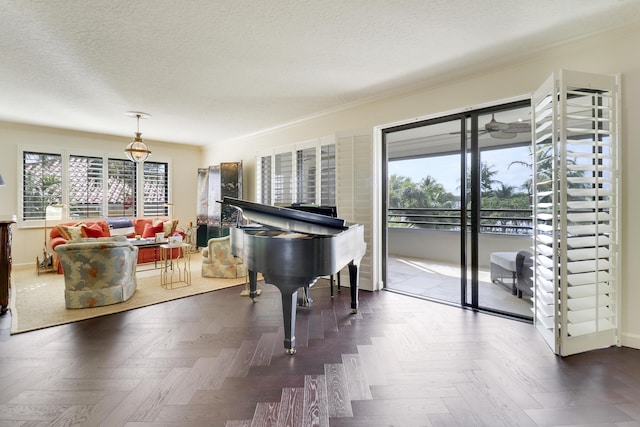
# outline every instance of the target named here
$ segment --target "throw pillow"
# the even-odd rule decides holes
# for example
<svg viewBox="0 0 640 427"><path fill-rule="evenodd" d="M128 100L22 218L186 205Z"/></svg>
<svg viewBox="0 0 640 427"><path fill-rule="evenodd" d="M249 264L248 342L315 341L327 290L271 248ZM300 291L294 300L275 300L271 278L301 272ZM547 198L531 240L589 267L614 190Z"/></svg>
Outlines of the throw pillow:
<svg viewBox="0 0 640 427"><path fill-rule="evenodd" d="M171 236L174 233L177 226L178 220L167 220L157 219L153 222L154 226L162 225L162 229L160 231L164 232L164 236L167 237Z"/></svg>
<svg viewBox="0 0 640 427"><path fill-rule="evenodd" d="M78 223L73 225L59 225L57 226L60 233L67 241L75 239L82 238L83 237L82 230L81 226L86 224L82 223Z"/></svg>
<svg viewBox="0 0 640 427"><path fill-rule="evenodd" d="M158 233L163 232L163 225L161 222L159 225L155 226L151 224L145 224L144 230L142 236L144 238L154 238L157 232Z"/></svg>
<svg viewBox="0 0 640 427"><path fill-rule="evenodd" d="M168 220L170 221L165 221L163 224L163 230L165 234L165 238L173 235L175 231L177 226L178 220Z"/></svg>
<svg viewBox="0 0 640 427"><path fill-rule="evenodd" d="M86 224L81 225L81 229L83 237L90 238L109 237L109 234L105 233L102 228L100 224L94 223L90 225L84 225Z"/></svg>

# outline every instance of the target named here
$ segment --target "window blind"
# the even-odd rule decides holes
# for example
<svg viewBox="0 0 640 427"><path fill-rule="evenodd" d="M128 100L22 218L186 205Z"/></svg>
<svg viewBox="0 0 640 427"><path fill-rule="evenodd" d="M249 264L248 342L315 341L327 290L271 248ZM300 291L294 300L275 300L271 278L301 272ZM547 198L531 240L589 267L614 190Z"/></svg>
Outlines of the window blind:
<svg viewBox="0 0 640 427"><path fill-rule="evenodd" d="M331 144L329 145L325 145L321 147L321 171L320 178L321 182L320 195L320 204L324 206L335 206L336 202L336 169L335 144Z"/></svg>
<svg viewBox="0 0 640 427"><path fill-rule="evenodd" d="M291 204L293 201L292 195L293 191L293 152L287 152L283 153L275 154L275 173L273 185L274 187L274 204Z"/></svg>
<svg viewBox="0 0 640 427"><path fill-rule="evenodd" d="M259 202L264 204L271 205L272 201L272 184L271 180L272 168L272 156L264 156L259 158L257 176L257 185L259 198Z"/></svg>
<svg viewBox="0 0 640 427"><path fill-rule="evenodd" d="M284 147L274 150L279 154L257 154L256 159L256 201L265 204L286 205L294 202L327 206L336 206L336 149L335 138L327 137L312 141L299 144L289 151Z"/></svg>
<svg viewBox="0 0 640 427"><path fill-rule="evenodd" d="M143 202L144 216L167 216L168 208L168 164L157 162L145 162L143 175L144 185L144 200Z"/></svg>
<svg viewBox="0 0 640 427"><path fill-rule="evenodd" d="M307 149L297 150L296 155L296 166L297 170L296 181L296 202L314 204L316 203L316 147L312 147Z"/></svg>
<svg viewBox="0 0 640 427"><path fill-rule="evenodd" d="M532 150L535 154L534 171L534 236L535 240L534 273L535 325L550 346L557 354L565 356L618 343L619 308L620 304L619 281L620 238L619 203L618 110L619 85L614 76L605 76L563 70L551 76L532 97L534 130Z"/></svg>
<svg viewBox="0 0 640 427"><path fill-rule="evenodd" d="M137 195L136 186L136 164L128 160L114 159L109 158L108 161L108 196L107 217L130 216L137 216L136 199Z"/></svg>
<svg viewBox="0 0 640 427"><path fill-rule="evenodd" d="M45 219L46 207L50 205L62 203L62 156L58 154L31 152L24 151L23 154L23 203L22 220L38 220Z"/></svg>
<svg viewBox="0 0 640 427"><path fill-rule="evenodd" d="M98 157L92 157L71 155L69 159L69 210L71 218L78 218L103 217L103 199L104 195L103 176L103 159Z"/></svg>

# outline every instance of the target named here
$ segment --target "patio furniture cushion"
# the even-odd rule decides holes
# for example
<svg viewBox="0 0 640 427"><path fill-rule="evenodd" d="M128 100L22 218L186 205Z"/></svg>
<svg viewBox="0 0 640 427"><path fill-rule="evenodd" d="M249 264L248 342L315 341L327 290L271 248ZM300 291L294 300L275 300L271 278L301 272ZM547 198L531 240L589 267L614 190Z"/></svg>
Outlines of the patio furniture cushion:
<svg viewBox="0 0 640 427"><path fill-rule="evenodd" d="M516 258L517 252L494 252L490 254L491 278L492 282L502 285L510 289L513 295L517 295L516 280L516 274L517 270L516 265ZM510 283L507 283L506 280L510 280Z"/></svg>
<svg viewBox="0 0 640 427"><path fill-rule="evenodd" d="M516 285L518 298L522 298L523 294L530 296L533 294L532 287L533 289L533 262L532 258L533 256L531 252L522 250L518 252L516 258L516 271L517 280Z"/></svg>
<svg viewBox="0 0 640 427"><path fill-rule="evenodd" d="M506 270L512 272L516 272L516 258L517 252L494 252L490 254L490 259L491 263L496 264Z"/></svg>

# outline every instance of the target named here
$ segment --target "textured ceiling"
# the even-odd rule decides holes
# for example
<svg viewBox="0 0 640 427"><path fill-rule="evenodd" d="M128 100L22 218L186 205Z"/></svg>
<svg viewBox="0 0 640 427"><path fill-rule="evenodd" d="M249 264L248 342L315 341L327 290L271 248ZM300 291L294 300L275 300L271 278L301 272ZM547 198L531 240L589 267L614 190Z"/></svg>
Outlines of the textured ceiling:
<svg viewBox="0 0 640 427"><path fill-rule="evenodd" d="M140 123L143 138L194 144L225 141L427 83L464 70L468 72L492 62L521 57L549 45L631 23L640 19L640 0L236 0L232 1L176 0L4 0L0 2L0 120L19 122L132 137L136 122L123 113L130 110L145 111L153 117Z"/></svg>

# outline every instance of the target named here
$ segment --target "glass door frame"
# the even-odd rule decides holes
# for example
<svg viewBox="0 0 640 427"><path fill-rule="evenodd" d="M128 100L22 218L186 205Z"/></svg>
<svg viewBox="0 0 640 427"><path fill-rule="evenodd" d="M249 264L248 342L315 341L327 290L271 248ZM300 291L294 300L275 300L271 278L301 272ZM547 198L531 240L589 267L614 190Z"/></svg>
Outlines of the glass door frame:
<svg viewBox="0 0 640 427"><path fill-rule="evenodd" d="M519 100L418 121L381 129L382 152L381 159L381 188L382 192L381 215L381 237L382 261L381 266L382 280L386 290L388 273L387 267L388 253L388 241L387 202L389 198L388 182L389 178L387 137L390 133L458 120L460 121L460 153L464 153L460 158L460 300L458 304L450 303L469 309L503 315L508 317L532 322L532 317L480 305L479 298L479 249L481 206L481 166L478 117L496 112L532 106L530 98ZM470 302L467 288L470 275ZM470 182L466 174L469 167L471 177ZM471 183L471 188L467 191L467 182ZM447 301L434 300L443 303ZM470 200L466 197L470 194Z"/></svg>

